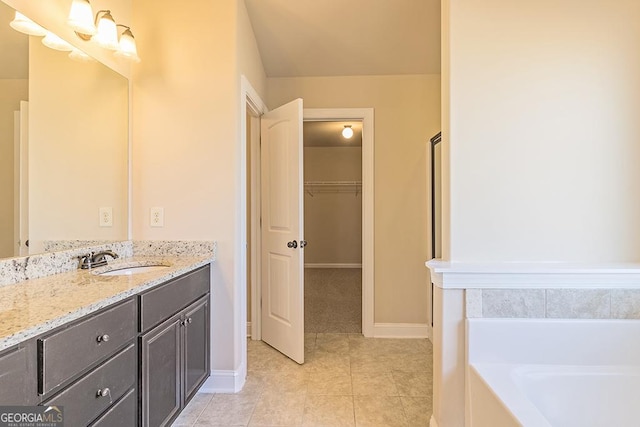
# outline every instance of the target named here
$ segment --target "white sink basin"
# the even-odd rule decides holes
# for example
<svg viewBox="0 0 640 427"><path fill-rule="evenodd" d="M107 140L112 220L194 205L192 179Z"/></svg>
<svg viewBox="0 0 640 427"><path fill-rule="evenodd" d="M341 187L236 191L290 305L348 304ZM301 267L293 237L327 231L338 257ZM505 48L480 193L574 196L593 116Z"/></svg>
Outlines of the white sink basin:
<svg viewBox="0 0 640 427"><path fill-rule="evenodd" d="M101 276L112 276L131 275L145 273L162 270L169 267L165 265L152 265L150 266L135 266L125 267L104 272L99 274Z"/></svg>

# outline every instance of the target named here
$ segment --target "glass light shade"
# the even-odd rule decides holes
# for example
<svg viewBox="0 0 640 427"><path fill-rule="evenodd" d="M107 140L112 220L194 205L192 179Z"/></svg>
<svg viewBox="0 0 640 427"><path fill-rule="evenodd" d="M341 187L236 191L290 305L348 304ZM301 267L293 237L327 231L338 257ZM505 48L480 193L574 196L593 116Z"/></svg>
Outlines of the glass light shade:
<svg viewBox="0 0 640 427"><path fill-rule="evenodd" d="M99 19L97 27L97 33L92 38L98 45L104 48L112 50L117 50L119 46L118 41L116 23L108 10Z"/></svg>
<svg viewBox="0 0 640 427"><path fill-rule="evenodd" d="M67 20L67 24L76 32L87 35L94 35L97 31L93 18L93 12L90 4L88 0L73 0Z"/></svg>
<svg viewBox="0 0 640 427"><path fill-rule="evenodd" d="M10 22L10 26L17 31L28 35L39 36L44 36L48 33L44 28L35 23L30 19L25 16L19 12L15 11L15 18Z"/></svg>
<svg viewBox="0 0 640 427"><path fill-rule="evenodd" d="M85 53L78 49L74 48L69 54L68 56L72 59L79 62L83 62L87 63L96 61L94 59Z"/></svg>
<svg viewBox="0 0 640 427"><path fill-rule="evenodd" d="M343 130L342 131L342 136L347 139L349 139L352 137L353 137L354 132L351 126L345 126Z"/></svg>
<svg viewBox="0 0 640 427"><path fill-rule="evenodd" d="M73 47L70 44L53 33L47 32L46 36L42 39L42 43L46 46L52 49L62 51L72 51Z"/></svg>
<svg viewBox="0 0 640 427"><path fill-rule="evenodd" d="M125 58L131 60L135 62L140 62L140 59L137 53L137 49L135 40L132 33L128 27L120 37L119 45L119 49L114 53L118 57Z"/></svg>

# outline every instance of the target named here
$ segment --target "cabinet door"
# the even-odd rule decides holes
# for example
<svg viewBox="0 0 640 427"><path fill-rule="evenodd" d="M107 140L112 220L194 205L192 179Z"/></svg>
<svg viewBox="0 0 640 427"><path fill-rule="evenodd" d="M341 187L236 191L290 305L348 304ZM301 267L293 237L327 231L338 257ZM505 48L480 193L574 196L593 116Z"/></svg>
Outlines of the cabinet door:
<svg viewBox="0 0 640 427"><path fill-rule="evenodd" d="M168 425L179 411L181 406L181 386L180 382L181 372L181 338L182 322L179 316L174 316L141 337L141 383L142 409L142 427L156 427Z"/></svg>
<svg viewBox="0 0 640 427"><path fill-rule="evenodd" d="M0 405L32 405L36 403L38 399L37 390L36 352L35 340L31 340L3 353L0 353Z"/></svg>
<svg viewBox="0 0 640 427"><path fill-rule="evenodd" d="M184 312L184 377L184 405L188 402L197 391L202 382L208 377L210 372L209 367L209 297L207 296L190 305Z"/></svg>

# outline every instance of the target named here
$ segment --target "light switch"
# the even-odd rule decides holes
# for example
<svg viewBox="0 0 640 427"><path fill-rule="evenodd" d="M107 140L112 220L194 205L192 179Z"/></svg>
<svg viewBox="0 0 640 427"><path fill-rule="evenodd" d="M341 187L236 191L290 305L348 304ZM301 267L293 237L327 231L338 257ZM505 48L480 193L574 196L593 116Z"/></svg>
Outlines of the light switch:
<svg viewBox="0 0 640 427"><path fill-rule="evenodd" d="M164 225L164 208L160 207L152 207L150 210L150 226L153 227L163 227Z"/></svg>

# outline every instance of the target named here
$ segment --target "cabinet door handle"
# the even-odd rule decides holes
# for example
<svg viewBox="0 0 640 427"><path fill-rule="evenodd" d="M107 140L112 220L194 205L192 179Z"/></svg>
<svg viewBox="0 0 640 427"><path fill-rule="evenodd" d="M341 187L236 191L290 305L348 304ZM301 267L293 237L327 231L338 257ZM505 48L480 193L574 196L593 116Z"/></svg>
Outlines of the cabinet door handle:
<svg viewBox="0 0 640 427"><path fill-rule="evenodd" d="M104 397L112 395L109 388L105 388L103 389L98 389L97 393L95 394L99 397Z"/></svg>
<svg viewBox="0 0 640 427"><path fill-rule="evenodd" d="M104 334L99 336L98 336L96 340L100 343L101 342L108 342L110 340L110 336L108 334Z"/></svg>
<svg viewBox="0 0 640 427"><path fill-rule="evenodd" d="M192 318L190 317L186 320L188 322L186 323L190 323L188 324L192 323Z"/></svg>

